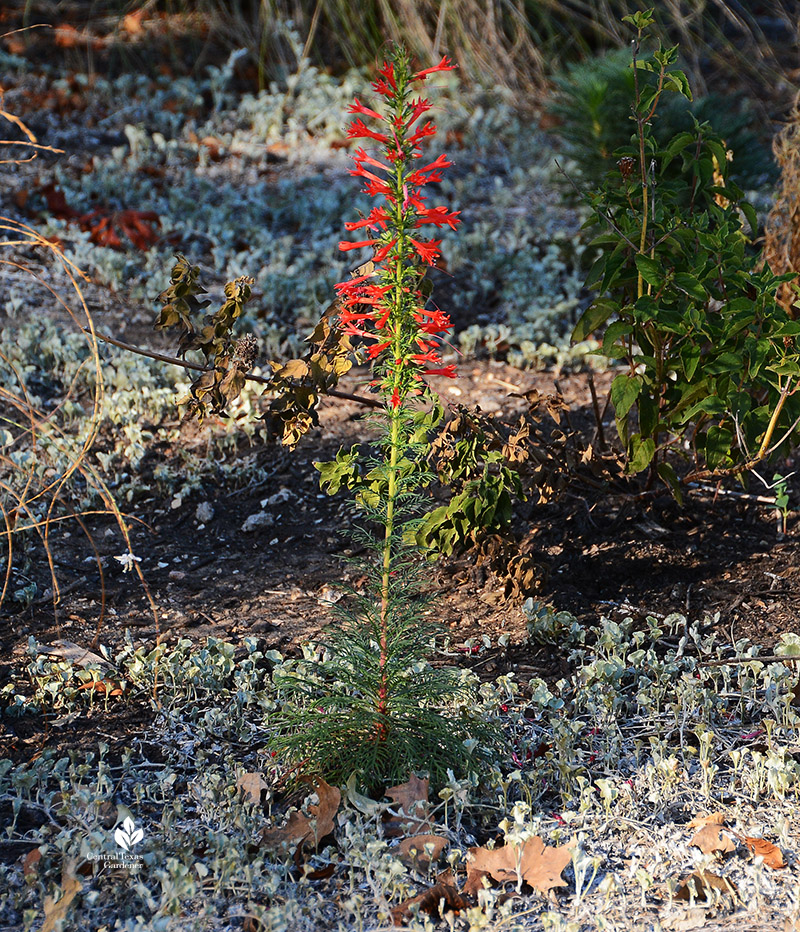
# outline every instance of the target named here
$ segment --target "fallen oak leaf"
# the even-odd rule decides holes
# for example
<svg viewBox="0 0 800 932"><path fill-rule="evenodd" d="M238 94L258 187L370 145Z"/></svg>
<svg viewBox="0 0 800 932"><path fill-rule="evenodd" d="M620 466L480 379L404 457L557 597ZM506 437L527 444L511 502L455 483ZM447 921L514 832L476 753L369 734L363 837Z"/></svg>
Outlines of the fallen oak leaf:
<svg viewBox="0 0 800 932"><path fill-rule="evenodd" d="M688 875L679 886L675 893L676 899L689 901L693 899L697 902L702 901L708 903L712 902L715 890L733 898L738 898L738 892L736 888L728 879L707 871L698 870Z"/></svg>
<svg viewBox="0 0 800 932"><path fill-rule="evenodd" d="M491 875L487 870L468 870L467 878L462 889L462 894L472 897L476 897L479 892L491 885ZM484 885L484 878L487 880Z"/></svg>
<svg viewBox="0 0 800 932"><path fill-rule="evenodd" d="M408 868L421 873L427 872L432 862L437 860L449 843L446 838L432 834L419 834L402 839L394 853L399 860Z"/></svg>
<svg viewBox="0 0 800 932"><path fill-rule="evenodd" d="M388 815L384 820L384 833L386 837L395 837L408 834L420 834L432 831L432 826L428 818L428 804L429 780L420 778L412 773L406 783L388 788L385 792L399 810L399 815Z"/></svg>
<svg viewBox="0 0 800 932"><path fill-rule="evenodd" d="M562 846L548 847L538 835L526 840L521 847L509 844L500 848L490 849L479 847L468 849L468 874L467 883L471 888L475 884L470 882L470 875L477 871L486 873L498 882L513 881L521 884L523 881L533 888L545 894L555 887L566 886L566 881L560 876L571 859L574 841Z"/></svg>
<svg viewBox="0 0 800 932"><path fill-rule="evenodd" d="M236 780L236 787L242 790L246 800L251 803L257 805L261 804L262 791L269 789L269 784L265 781L262 773L258 772L246 772Z"/></svg>
<svg viewBox="0 0 800 932"><path fill-rule="evenodd" d="M725 825L726 819L725 815L719 811L712 813L701 813L697 815L688 823L687 828L690 829L697 828L701 829L708 825L716 825L721 826Z"/></svg>
<svg viewBox="0 0 800 932"><path fill-rule="evenodd" d="M765 865L773 869L779 869L785 867L786 863L783 855L780 849L770 842L763 838L737 835L737 838L750 849L754 857L761 857Z"/></svg>
<svg viewBox="0 0 800 932"><path fill-rule="evenodd" d="M458 893L457 889L448 877L444 876L433 886L419 894L404 901L391 909L392 922L396 926L401 925L413 917L413 907L417 907L419 912L424 912L434 918L438 918L446 910L458 912L467 908L469 904L465 897Z"/></svg>
<svg viewBox="0 0 800 932"><path fill-rule="evenodd" d="M731 838L723 832L719 823L709 823L696 832L688 844L698 847L705 854L727 854L735 851L735 845Z"/></svg>
<svg viewBox="0 0 800 932"><path fill-rule="evenodd" d="M319 777L315 782L315 791L319 801L308 805L309 816L298 810L292 811L285 826L278 828L264 828L261 833L261 842L263 846L275 849L295 846L299 848L306 844L317 846L320 840L334 830L334 818L341 801L341 793L339 789L329 785Z"/></svg>

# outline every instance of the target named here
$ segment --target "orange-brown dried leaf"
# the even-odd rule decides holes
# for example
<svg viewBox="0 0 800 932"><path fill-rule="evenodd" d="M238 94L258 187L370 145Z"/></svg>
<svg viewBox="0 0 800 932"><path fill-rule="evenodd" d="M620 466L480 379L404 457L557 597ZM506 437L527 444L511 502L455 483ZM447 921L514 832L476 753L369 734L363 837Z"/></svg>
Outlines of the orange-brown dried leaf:
<svg viewBox="0 0 800 932"><path fill-rule="evenodd" d="M763 860L765 865L773 869L779 869L785 867L786 863L783 855L779 848L765 839L756 837L751 837L739 836L741 841L750 849L754 856L760 856Z"/></svg>
<svg viewBox="0 0 800 932"><path fill-rule="evenodd" d="M408 868L424 874L429 868L432 862L438 860L448 843L446 838L432 834L419 834L401 840L395 852L398 859Z"/></svg>
<svg viewBox="0 0 800 932"><path fill-rule="evenodd" d="M422 893L406 900L402 903L392 908L391 912L393 924L399 927L413 916L412 907L418 906L419 912L424 912L432 917L437 918L446 911L458 912L466 908L469 904L450 881L440 881Z"/></svg>
<svg viewBox="0 0 800 932"><path fill-rule="evenodd" d="M707 871L700 870L694 872L686 877L675 893L675 898L681 900L689 900L694 896L695 901L711 902L714 895L712 891L716 890L723 894L734 898L738 896L736 888L728 879Z"/></svg>
<svg viewBox="0 0 800 932"><path fill-rule="evenodd" d="M736 846L730 837L723 832L719 823L708 823L695 833L690 841L690 845L697 846L704 854L725 854L733 852Z"/></svg>
<svg viewBox="0 0 800 932"><path fill-rule="evenodd" d="M315 789L319 802L308 806L309 816L298 810L291 813L285 826L280 828L264 829L261 834L261 842L265 847L274 848L308 845L316 846L320 840L334 830L334 818L341 801L341 793L338 788L329 786L323 779L317 779Z"/></svg>
<svg viewBox="0 0 800 932"><path fill-rule="evenodd" d="M722 826L726 824L726 818L724 814L720 812L712 813L701 813L695 816L688 824L687 828L691 829L696 828L701 829L708 825L713 825Z"/></svg>
<svg viewBox="0 0 800 932"><path fill-rule="evenodd" d="M470 875L475 872L484 872L498 882L517 881L519 877L531 887L544 893L556 887L566 886L561 874L571 859L574 841L563 846L548 847L538 835L524 842L521 851L515 846L509 845L491 850L479 847L469 849L467 882L471 887Z"/></svg>

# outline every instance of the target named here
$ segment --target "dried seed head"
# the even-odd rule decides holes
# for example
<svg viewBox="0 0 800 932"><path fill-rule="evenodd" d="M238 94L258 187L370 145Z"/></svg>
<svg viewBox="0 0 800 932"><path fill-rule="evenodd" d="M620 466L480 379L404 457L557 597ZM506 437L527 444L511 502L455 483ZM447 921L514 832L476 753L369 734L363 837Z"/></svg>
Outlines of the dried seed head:
<svg viewBox="0 0 800 932"><path fill-rule="evenodd" d="M633 157L625 156L618 160L617 165L624 180L630 178L634 171L636 166L636 161Z"/></svg>
<svg viewBox="0 0 800 932"><path fill-rule="evenodd" d="M249 370L252 366L256 359L258 346L256 338L251 334L247 334L239 339L236 344L235 353L236 360L245 368Z"/></svg>

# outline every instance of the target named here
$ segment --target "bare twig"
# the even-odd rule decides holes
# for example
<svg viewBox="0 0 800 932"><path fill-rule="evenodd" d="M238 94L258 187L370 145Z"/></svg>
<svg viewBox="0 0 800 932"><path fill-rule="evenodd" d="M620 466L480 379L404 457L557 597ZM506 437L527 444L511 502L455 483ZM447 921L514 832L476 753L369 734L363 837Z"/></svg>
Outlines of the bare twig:
<svg viewBox="0 0 800 932"><path fill-rule="evenodd" d="M96 339L133 353L187 369L202 372L213 371L213 367L206 366L124 342L107 335L96 333ZM379 408L383 406L380 401L357 394L345 392L335 389L328 389L325 394L336 397L354 401L369 407ZM245 380L267 385L271 383L269 378L252 374L245 374ZM88 332L88 328L83 328Z"/></svg>
<svg viewBox="0 0 800 932"><path fill-rule="evenodd" d="M601 450L606 450L606 443L599 404L595 386L593 373L590 373L588 379L590 389L595 420L596 420L596 436L599 441Z"/></svg>

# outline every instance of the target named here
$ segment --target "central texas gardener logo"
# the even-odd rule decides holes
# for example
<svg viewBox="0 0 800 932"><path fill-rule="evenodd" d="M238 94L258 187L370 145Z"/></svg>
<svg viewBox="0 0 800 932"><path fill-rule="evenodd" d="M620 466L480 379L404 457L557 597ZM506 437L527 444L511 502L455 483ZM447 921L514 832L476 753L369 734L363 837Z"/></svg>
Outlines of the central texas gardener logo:
<svg viewBox="0 0 800 932"><path fill-rule="evenodd" d="M143 839L143 829L137 829L133 819L128 816L124 821L121 827L117 828L115 832L115 839L118 845L126 851L129 851Z"/></svg>

